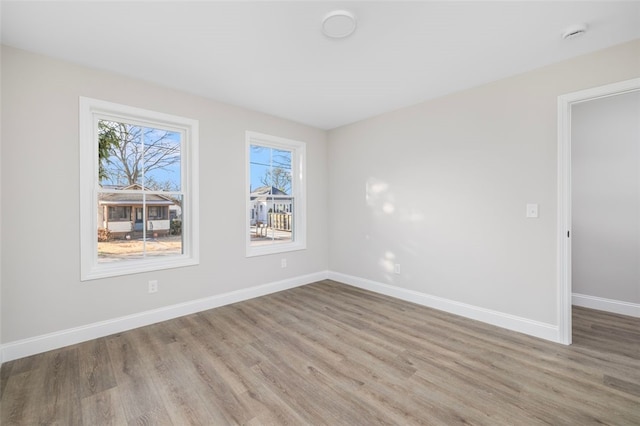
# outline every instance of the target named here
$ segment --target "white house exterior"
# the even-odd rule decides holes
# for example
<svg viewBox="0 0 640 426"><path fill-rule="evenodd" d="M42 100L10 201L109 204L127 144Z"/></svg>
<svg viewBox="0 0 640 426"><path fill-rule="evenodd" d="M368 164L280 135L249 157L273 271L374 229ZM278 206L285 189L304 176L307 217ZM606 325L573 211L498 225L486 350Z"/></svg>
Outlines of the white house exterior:
<svg viewBox="0 0 640 426"><path fill-rule="evenodd" d="M137 233L142 234L145 222L147 236L162 236L170 233L172 216L180 214L180 210L171 198L157 194L145 194L146 219L144 218L143 193L119 192L114 193L101 193L98 198L98 227L109 231L112 237L119 238ZM135 184L122 190L135 190L140 188Z"/></svg>
<svg viewBox="0 0 640 426"><path fill-rule="evenodd" d="M268 224L269 218L269 213L291 214L293 210L293 198L289 195L275 187L264 186L255 189L250 195L251 225L262 224Z"/></svg>

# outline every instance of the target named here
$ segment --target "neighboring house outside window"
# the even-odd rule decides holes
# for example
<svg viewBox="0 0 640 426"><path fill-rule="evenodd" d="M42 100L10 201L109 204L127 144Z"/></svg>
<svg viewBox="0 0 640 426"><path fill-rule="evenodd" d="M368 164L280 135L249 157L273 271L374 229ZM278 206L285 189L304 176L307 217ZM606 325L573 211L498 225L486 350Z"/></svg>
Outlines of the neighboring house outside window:
<svg viewBox="0 0 640 426"><path fill-rule="evenodd" d="M143 232L143 223L147 223L146 234L155 237L170 235L171 225L168 212L170 207L177 205L176 201L167 196L160 194L146 194L144 204L142 194L118 193L124 191L142 191L142 186L133 184L125 187L109 186L115 193L99 193L98 208L98 227L108 231L112 239L124 237L130 240L132 236L140 237ZM129 222L130 227L116 222L123 221ZM143 213L145 206L147 213L145 222ZM170 220L181 220L181 217L175 216ZM103 215L107 208L107 216Z"/></svg>
<svg viewBox="0 0 640 426"><path fill-rule="evenodd" d="M305 143L283 138L248 131L246 135L247 155L247 215L247 256L254 256L306 249L306 147Z"/></svg>
<svg viewBox="0 0 640 426"><path fill-rule="evenodd" d="M83 280L198 264L198 177L197 173L198 121L88 98L80 98L81 244L81 279Z"/></svg>

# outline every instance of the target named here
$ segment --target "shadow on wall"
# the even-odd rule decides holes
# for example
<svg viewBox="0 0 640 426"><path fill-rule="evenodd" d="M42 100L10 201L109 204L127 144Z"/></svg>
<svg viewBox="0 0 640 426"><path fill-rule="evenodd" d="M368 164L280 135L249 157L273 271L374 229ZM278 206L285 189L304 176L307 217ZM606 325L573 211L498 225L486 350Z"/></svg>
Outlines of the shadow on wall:
<svg viewBox="0 0 640 426"><path fill-rule="evenodd" d="M411 257L417 257L418 253L416 249L417 241L421 239L416 233L413 225L424 222L425 216L420 210L412 208L408 209L398 208L398 203L389 183L371 176L366 182L365 197L366 203L372 215L374 232L366 235L367 245L373 251L378 260L377 264L386 282L392 284L397 283L401 272L399 260L400 256L392 247L398 247L401 252ZM377 241L388 241L384 244L378 244ZM407 273L404 278L411 278Z"/></svg>

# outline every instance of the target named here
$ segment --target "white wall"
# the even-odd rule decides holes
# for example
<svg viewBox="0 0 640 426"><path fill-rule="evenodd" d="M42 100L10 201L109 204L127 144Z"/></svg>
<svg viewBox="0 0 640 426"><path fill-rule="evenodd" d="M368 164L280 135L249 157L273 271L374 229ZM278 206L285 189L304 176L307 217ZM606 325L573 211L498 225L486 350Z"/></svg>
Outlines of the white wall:
<svg viewBox="0 0 640 426"><path fill-rule="evenodd" d="M574 293L625 302L640 303L640 92L633 92L574 105L572 111L572 289Z"/></svg>
<svg viewBox="0 0 640 426"><path fill-rule="evenodd" d="M640 76L640 40L556 64L531 72L389 113L329 132L330 270L350 277L359 277L405 291L409 295L428 295L485 310L557 327L556 239L557 179L557 97L563 94ZM526 203L539 203L539 219L525 219ZM401 275L395 275L392 270L394 262L401 264Z"/></svg>
<svg viewBox="0 0 640 426"><path fill-rule="evenodd" d="M324 131L114 74L94 70L3 46L2 58L2 342L6 343L180 303L326 270L328 265L328 246L326 210L327 154L326 135ZM80 282L79 224L78 96L85 96L197 119L200 124L200 266ZM277 256L245 257L245 130L250 130L307 142L308 166L308 249ZM159 293L147 295L147 281L159 279ZM287 269L280 268L280 257L287 257Z"/></svg>
<svg viewBox="0 0 640 426"><path fill-rule="evenodd" d="M2 49L2 249L2 343L6 343L230 292L329 269L340 275L365 279L418 295L431 295L484 310L500 312L544 324L556 324L556 104L558 95L640 76L640 40L547 67L327 132L113 74L93 70L6 47ZM84 282L79 282L78 96L91 97L193 118L200 120L200 170L201 262L200 266ZM244 172L235 180L231 178L244 169L244 133L247 129L308 142L308 250L286 254L288 269L280 269L280 256L245 258ZM525 203L540 203L540 219L525 219ZM160 292L147 295L147 280L159 279ZM401 264L401 275L392 273L394 262Z"/></svg>

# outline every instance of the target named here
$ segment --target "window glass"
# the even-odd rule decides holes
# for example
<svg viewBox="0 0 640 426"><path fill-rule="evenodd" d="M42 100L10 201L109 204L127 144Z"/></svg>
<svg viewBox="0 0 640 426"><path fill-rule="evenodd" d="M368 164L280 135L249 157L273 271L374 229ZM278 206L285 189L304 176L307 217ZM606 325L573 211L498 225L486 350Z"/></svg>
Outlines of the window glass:
<svg viewBox="0 0 640 426"><path fill-rule="evenodd" d="M98 209L99 215L103 205L108 206L107 221L103 217L97 222L98 248L98 262L112 262L151 256L155 257L182 254L182 237L173 233L168 213L171 207L177 210L176 200L182 198L180 181L182 133L165 129L124 122L100 119L98 123L98 176L99 184Z"/></svg>
<svg viewBox="0 0 640 426"><path fill-rule="evenodd" d="M302 173L296 173L296 169L301 171L304 160L304 144L300 142L248 132L247 143L249 192L248 197L248 256L300 249L305 247L304 212L297 207L303 205L304 193L304 177Z"/></svg>
<svg viewBox="0 0 640 426"><path fill-rule="evenodd" d="M292 150L277 149L260 145L250 145L251 191L250 198L252 218L251 246L256 246L285 243L293 242L293 209L294 197L292 193Z"/></svg>

